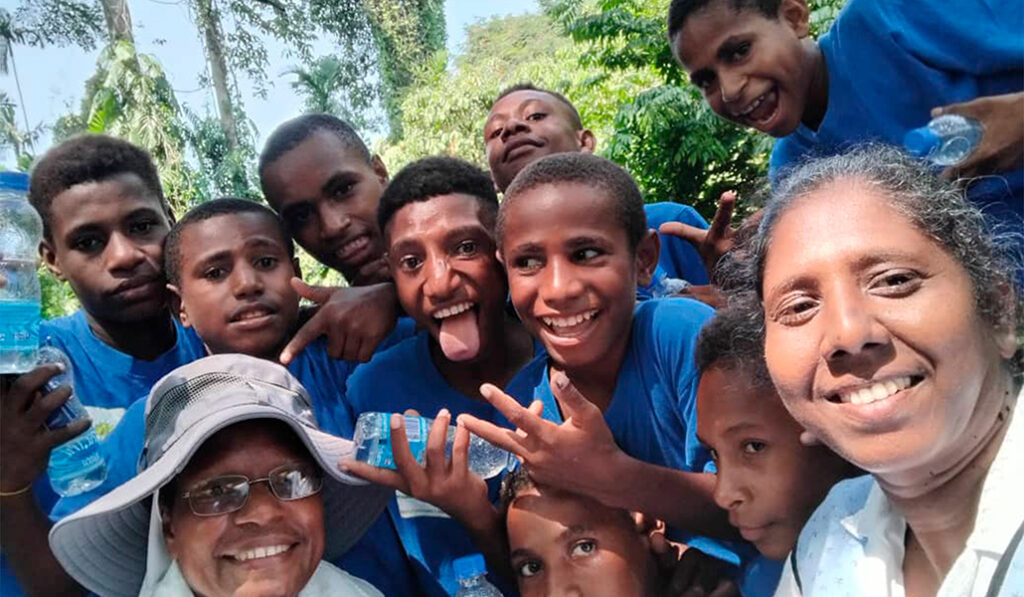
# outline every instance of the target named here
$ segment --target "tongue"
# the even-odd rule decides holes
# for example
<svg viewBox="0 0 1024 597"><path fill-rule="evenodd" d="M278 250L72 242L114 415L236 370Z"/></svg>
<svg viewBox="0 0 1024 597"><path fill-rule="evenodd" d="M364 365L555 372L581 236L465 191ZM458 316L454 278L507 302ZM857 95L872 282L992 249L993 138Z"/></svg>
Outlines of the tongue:
<svg viewBox="0 0 1024 597"><path fill-rule="evenodd" d="M462 361L474 358L478 353L480 346L479 330L476 319L476 314L472 309L461 314L443 319L440 326L439 342L443 352L447 358L453 361Z"/></svg>

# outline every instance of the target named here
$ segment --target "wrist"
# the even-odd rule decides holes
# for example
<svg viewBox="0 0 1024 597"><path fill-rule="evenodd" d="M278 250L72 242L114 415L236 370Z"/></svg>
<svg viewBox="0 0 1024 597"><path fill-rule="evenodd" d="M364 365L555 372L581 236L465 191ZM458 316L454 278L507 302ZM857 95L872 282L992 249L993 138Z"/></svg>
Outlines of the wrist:
<svg viewBox="0 0 1024 597"><path fill-rule="evenodd" d="M595 488L595 497L603 504L611 508L627 508L626 494L635 489L627 489L637 487L635 480L637 476L636 471L637 465L641 462L619 449L606 460L607 466L606 473L600 477L601 485Z"/></svg>
<svg viewBox="0 0 1024 597"><path fill-rule="evenodd" d="M28 484L16 489L10 490L0 487L0 498L13 498L19 496L30 494L33 483Z"/></svg>

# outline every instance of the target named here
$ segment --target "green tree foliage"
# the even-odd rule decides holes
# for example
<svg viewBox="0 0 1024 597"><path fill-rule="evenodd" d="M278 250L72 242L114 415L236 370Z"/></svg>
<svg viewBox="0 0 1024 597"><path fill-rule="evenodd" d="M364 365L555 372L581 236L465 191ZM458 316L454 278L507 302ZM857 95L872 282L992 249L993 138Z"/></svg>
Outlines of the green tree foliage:
<svg viewBox="0 0 1024 597"><path fill-rule="evenodd" d="M648 68L626 69L615 71L581 65L578 59L581 48L559 32L550 19L543 15L523 15L493 19L470 26L467 31L464 53L454 58L454 69L448 70L448 57L441 52L421 67L401 106L403 139L383 143L379 150L392 171L413 160L432 154L456 155L485 167L483 136L483 126L493 100L502 89L519 82L529 82L564 93L574 102L587 126L596 133L600 147L608 142L613 132L613 119L619 105L658 81L655 73Z"/></svg>
<svg viewBox="0 0 1024 597"><path fill-rule="evenodd" d="M352 84L366 77L366 70L359 71L360 65L333 55L319 57L306 68L295 66L285 72L295 77L291 84L292 88L304 99L304 111L309 112L319 112L332 114L346 120L360 130L375 129L381 124L373 115L376 98L370 86Z"/></svg>

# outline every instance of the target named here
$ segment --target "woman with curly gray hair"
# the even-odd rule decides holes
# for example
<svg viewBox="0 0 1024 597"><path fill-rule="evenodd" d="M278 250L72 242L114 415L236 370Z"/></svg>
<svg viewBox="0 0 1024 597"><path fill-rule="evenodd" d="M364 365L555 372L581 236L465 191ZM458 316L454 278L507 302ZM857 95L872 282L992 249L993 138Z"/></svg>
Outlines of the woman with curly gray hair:
<svg viewBox="0 0 1024 597"><path fill-rule="evenodd" d="M1020 271L987 229L983 215L966 202L959 191L895 149L871 146L800 165L775 189L746 260L746 293L741 283L737 296L760 302L767 366L788 411L814 436L870 475L838 484L804 527L788 565L779 594L893 596L1009 595L1024 585L1024 550L1019 547L1024 510L1019 505L1024 469L1024 417L1014 415L1020 391L1018 327L1021 305L1015 280Z"/></svg>

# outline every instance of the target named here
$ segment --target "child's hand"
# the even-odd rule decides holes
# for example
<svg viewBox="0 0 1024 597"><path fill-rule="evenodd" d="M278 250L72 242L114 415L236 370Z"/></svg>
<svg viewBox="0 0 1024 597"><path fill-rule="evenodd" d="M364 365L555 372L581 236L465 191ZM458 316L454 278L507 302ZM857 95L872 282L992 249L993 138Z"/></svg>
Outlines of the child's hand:
<svg viewBox="0 0 1024 597"><path fill-rule="evenodd" d="M17 492L31 485L45 471L50 452L54 447L71 439L86 430L91 422L87 419L79 419L60 429L48 430L44 424L49 415L66 402L71 395L69 386L62 386L49 394L41 395L40 391L46 382L61 370L59 365L48 364L36 368L14 379L5 378L0 401L0 483L0 492L7 493Z"/></svg>
<svg viewBox="0 0 1024 597"><path fill-rule="evenodd" d="M732 248L734 232L731 226L731 222L736 200L736 194L732 191L726 191L721 195L716 212L710 225L707 230L679 222L665 222L659 228L660 233L676 236L685 240L694 245L704 262L709 278L713 278L715 267L721 257Z"/></svg>
<svg viewBox="0 0 1024 597"><path fill-rule="evenodd" d="M491 524L498 513L489 501L487 482L468 469L469 432L461 423L456 428L451 459L447 458L445 452L447 433L451 417L447 409L441 409L429 431L423 466L416 461L409 447L402 415L393 414L390 421L392 450L397 471L372 466L366 463L351 460L341 463L341 469L370 481L394 488L419 500L435 505L465 526Z"/></svg>
<svg viewBox="0 0 1024 597"><path fill-rule="evenodd" d="M515 454L529 467L531 477L538 483L591 496L602 502L613 505L613 495L624 490L609 473L616 460L625 455L617 445L600 410L580 394L562 372L552 374L552 389L564 415L564 424L557 425L541 418L536 400L529 410L493 385L485 384L481 387L481 394L517 427L516 431L501 428L468 415L462 415L458 418L471 432L494 444Z"/></svg>
<svg viewBox="0 0 1024 597"><path fill-rule="evenodd" d="M291 282L294 289L303 297L320 305L317 311L296 333L281 353L280 361L286 365L309 344L325 333L328 337L328 353L332 358L366 363L373 355L378 345L395 327L397 316L397 300L394 284L384 283L361 287L333 288L307 285L298 278L293 278Z"/></svg>
<svg viewBox="0 0 1024 597"><path fill-rule="evenodd" d="M932 118L944 114L958 114L979 120L985 127L978 147L962 162L945 170L942 174L948 178L968 177L1005 172L1021 168L1024 163L1024 91L1010 94L982 97L967 102L934 108L931 113Z"/></svg>
<svg viewBox="0 0 1024 597"><path fill-rule="evenodd" d="M737 584L732 577L734 570L732 566L697 549L670 542L663 537L660 543L652 541L652 547L658 557L659 566L665 579L664 587L661 594L666 597L740 597L740 592Z"/></svg>

